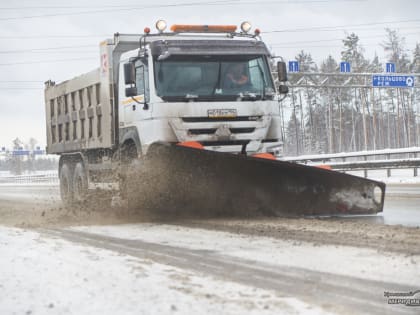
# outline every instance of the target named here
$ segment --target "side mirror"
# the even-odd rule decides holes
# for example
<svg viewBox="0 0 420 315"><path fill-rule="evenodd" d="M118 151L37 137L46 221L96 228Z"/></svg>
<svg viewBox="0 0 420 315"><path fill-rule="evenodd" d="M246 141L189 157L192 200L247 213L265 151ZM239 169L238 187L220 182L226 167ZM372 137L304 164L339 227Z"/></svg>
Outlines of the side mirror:
<svg viewBox="0 0 420 315"><path fill-rule="evenodd" d="M281 82L286 82L287 80L287 72L286 63L282 61L278 61L277 66L278 76L278 80Z"/></svg>
<svg viewBox="0 0 420 315"><path fill-rule="evenodd" d="M131 84L135 84L135 68L133 63L129 62L124 64L124 80L126 85Z"/></svg>
<svg viewBox="0 0 420 315"><path fill-rule="evenodd" d="M290 91L289 90L288 86L284 85L279 85L279 94L286 94Z"/></svg>
<svg viewBox="0 0 420 315"><path fill-rule="evenodd" d="M132 97L138 95L137 90L138 89L134 86L135 87L129 87L125 89L125 93L126 97Z"/></svg>

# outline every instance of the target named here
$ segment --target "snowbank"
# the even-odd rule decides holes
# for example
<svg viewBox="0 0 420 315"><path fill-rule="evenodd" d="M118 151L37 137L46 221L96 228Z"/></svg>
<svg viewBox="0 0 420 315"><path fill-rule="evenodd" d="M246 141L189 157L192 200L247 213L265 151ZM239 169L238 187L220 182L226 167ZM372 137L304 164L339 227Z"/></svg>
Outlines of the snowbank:
<svg viewBox="0 0 420 315"><path fill-rule="evenodd" d="M144 260L106 250L74 244L61 239L43 236L38 233L21 229L0 227L0 314L159 314L294 314L299 313L320 314L324 312L297 299L277 296L275 292L255 288L156 263L149 260Z"/></svg>

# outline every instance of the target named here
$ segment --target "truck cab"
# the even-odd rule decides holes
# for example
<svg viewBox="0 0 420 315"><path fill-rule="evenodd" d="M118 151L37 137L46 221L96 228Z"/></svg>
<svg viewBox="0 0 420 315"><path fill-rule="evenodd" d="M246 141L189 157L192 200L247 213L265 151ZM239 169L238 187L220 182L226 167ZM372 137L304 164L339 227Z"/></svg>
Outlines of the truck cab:
<svg viewBox="0 0 420 315"><path fill-rule="evenodd" d="M281 122L277 95L269 64L270 52L257 35L251 35L245 32L235 33L236 26L215 26L210 30L204 26L173 25L171 33L166 33L161 29L158 34L146 34L141 37L139 48L123 53L119 62L118 85L118 103L120 140L127 134L134 136L141 153L146 154L148 146L156 141L173 142L199 142L208 150L236 153L245 152L250 154L264 152L278 154L282 147Z"/></svg>

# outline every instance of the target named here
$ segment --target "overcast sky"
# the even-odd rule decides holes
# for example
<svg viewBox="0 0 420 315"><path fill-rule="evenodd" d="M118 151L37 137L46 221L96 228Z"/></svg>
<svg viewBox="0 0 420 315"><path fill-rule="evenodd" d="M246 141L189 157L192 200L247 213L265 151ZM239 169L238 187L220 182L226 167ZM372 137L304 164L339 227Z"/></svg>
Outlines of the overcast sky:
<svg viewBox="0 0 420 315"><path fill-rule="evenodd" d="M156 0L152 1L134 0L74 0L70 1L50 0L28 0L10 1L0 0L0 147L11 148L13 139L18 137L26 143L31 136L38 140L41 147L45 147L45 132L43 82L49 79L58 82L91 70L99 66L98 44L101 40L112 37L115 32L126 33L141 33L146 25L153 29L156 19L164 18L169 25L177 23L218 24L239 24L245 20L251 21L252 25L261 29L263 39L274 52L291 61L301 49L310 53L318 64L330 54L339 62L342 40L347 33L356 32L369 60L377 53L382 62L386 61L381 42L385 40L385 27L397 30L406 40L406 47L410 56L416 43L420 41L420 0L362 0L358 1L322 0L305 0L299 1L271 0Z"/></svg>

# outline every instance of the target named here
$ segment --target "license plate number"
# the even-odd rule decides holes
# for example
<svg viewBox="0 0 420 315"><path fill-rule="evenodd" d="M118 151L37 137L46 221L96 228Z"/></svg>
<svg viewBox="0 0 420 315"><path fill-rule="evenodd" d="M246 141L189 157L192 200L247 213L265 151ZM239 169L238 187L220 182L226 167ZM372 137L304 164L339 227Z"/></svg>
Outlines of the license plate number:
<svg viewBox="0 0 420 315"><path fill-rule="evenodd" d="M233 118L237 116L237 110L235 109L212 109L208 110L208 117L211 118Z"/></svg>

